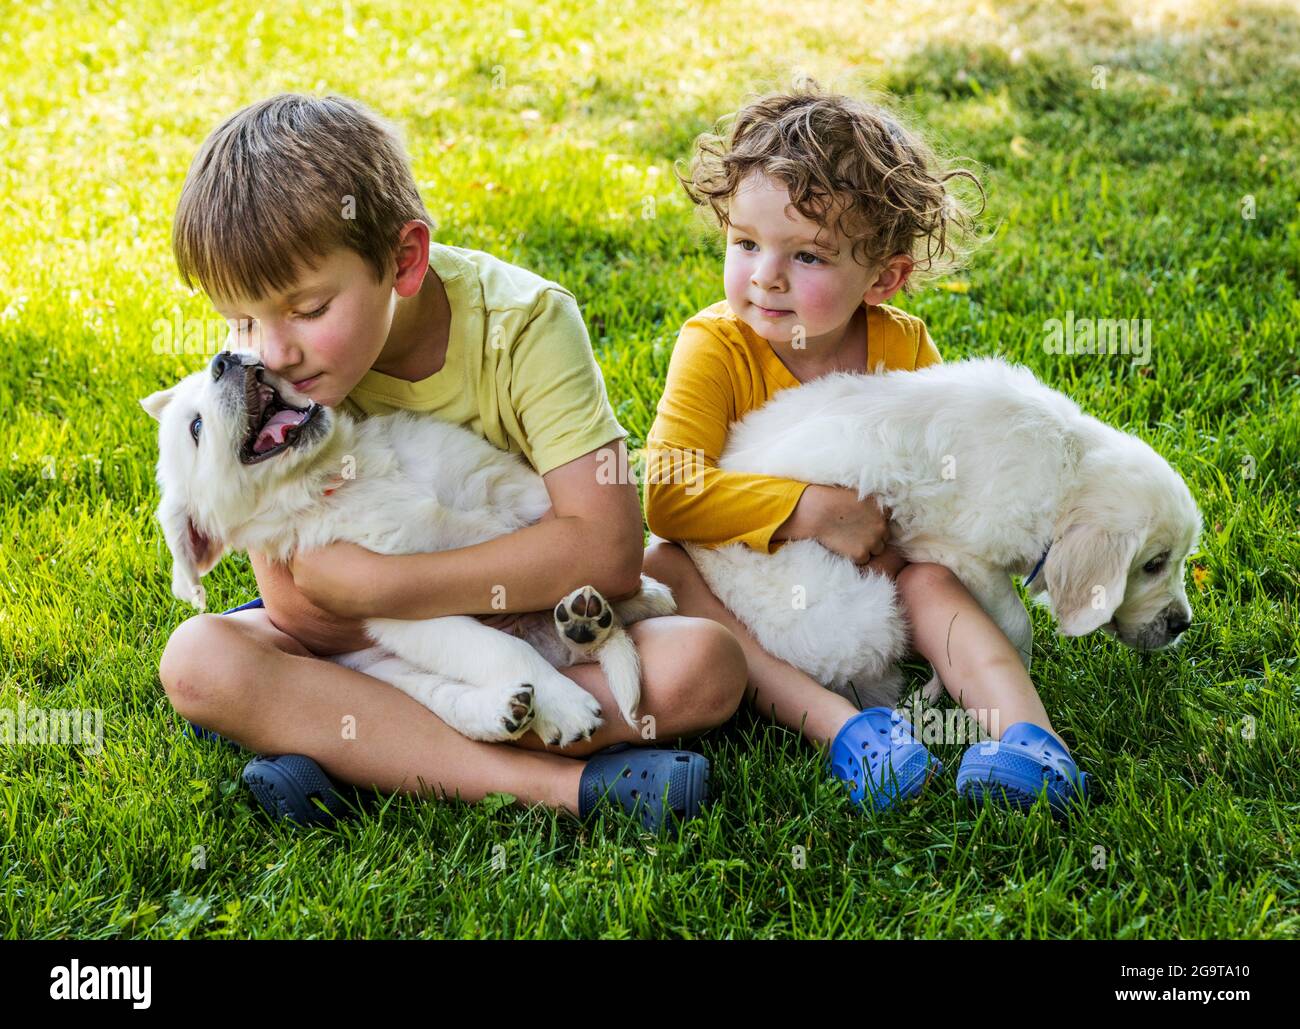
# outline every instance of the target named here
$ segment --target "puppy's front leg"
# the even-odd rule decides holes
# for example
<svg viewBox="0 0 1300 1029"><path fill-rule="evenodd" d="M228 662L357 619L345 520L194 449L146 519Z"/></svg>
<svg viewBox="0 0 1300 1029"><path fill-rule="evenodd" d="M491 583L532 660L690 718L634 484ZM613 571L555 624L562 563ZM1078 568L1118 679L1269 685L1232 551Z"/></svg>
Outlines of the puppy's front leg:
<svg viewBox="0 0 1300 1029"><path fill-rule="evenodd" d="M949 569L1013 644L1027 670L1031 661L1032 629L1029 617L1009 577L1004 571L963 553L948 551L942 553L930 552L909 553L909 560L939 563ZM937 671L921 691L921 696L926 703L933 704L942 696L944 688Z"/></svg>
<svg viewBox="0 0 1300 1029"><path fill-rule="evenodd" d="M1027 670L1030 666L1032 646L1032 628L1029 616L1016 591L1010 576L1003 570L967 556L954 554L942 560L1016 648Z"/></svg>

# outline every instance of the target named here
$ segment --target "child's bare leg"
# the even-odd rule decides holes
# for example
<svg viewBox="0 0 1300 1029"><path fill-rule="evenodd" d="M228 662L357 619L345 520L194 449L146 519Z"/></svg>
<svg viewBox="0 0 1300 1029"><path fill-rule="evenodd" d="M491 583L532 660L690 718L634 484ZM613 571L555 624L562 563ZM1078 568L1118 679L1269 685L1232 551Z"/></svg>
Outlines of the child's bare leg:
<svg viewBox="0 0 1300 1029"><path fill-rule="evenodd" d="M673 740L691 736L722 724L734 714L743 699L746 681L745 655L735 637L724 627L705 618L665 616L634 622L627 630L637 648L641 666L641 699L636 710L639 728L626 724L599 664L591 661L561 670L600 701L603 722L589 741L577 741L563 748L549 747L533 732L509 743L518 748L583 757L617 742L670 746Z"/></svg>
<svg viewBox="0 0 1300 1029"><path fill-rule="evenodd" d="M919 563L906 566L898 575L896 585L911 629L915 650L929 661L951 696L965 710L976 713L981 727L994 738L1000 738L1004 730L1019 722L1029 722L1048 730L1065 746L1053 727L1016 649L950 570L935 563Z"/></svg>
<svg viewBox="0 0 1300 1029"><path fill-rule="evenodd" d="M160 665L160 679L179 714L258 753L310 755L334 779L387 792L429 793L474 802L495 791L513 794L523 804L539 803L576 813L583 761L553 753L540 753L468 739L448 726L432 712L391 685L317 657L272 624L264 608L225 615L201 614L180 625L169 640ZM355 723L355 734L344 734L345 719Z"/></svg>
<svg viewBox="0 0 1300 1029"><path fill-rule="evenodd" d="M854 705L793 666L767 653L744 627L711 592L686 552L674 543L656 542L646 550L643 563L644 573L669 586L673 591L679 612L710 619L721 624L733 634L743 650L748 669L748 699L760 713L773 717L783 725L800 731L810 740L829 744L839 730L858 710Z"/></svg>
<svg viewBox="0 0 1300 1029"><path fill-rule="evenodd" d="M652 743L622 721L597 665L581 665L564 671L600 698L607 722L591 739L562 748L507 746L466 739L413 699L386 683L317 657L272 624L264 608L225 615L199 615L180 626L168 641L159 675L176 710L185 717L258 753L299 753L312 757L336 780L390 792L433 793L474 802L491 792L509 792L523 804L539 803L576 813L583 755L619 740ZM693 735L727 720L737 707L744 688L744 665L738 644L720 627L694 619L671 617L638 623L629 629L642 651L644 690L640 714L653 716L658 740ZM344 718L355 719L355 740L344 736Z"/></svg>

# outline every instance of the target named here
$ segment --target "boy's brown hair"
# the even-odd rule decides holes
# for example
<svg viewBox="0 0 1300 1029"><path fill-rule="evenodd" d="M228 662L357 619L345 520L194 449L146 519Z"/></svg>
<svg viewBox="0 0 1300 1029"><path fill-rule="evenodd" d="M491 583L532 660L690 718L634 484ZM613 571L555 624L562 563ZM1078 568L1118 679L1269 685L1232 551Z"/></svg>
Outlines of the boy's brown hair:
<svg viewBox="0 0 1300 1029"><path fill-rule="evenodd" d="M734 116L728 133L699 135L688 174L676 174L694 204L710 206L719 228L728 226L728 202L751 172L761 173L785 185L794 207L805 217L828 229L831 221L852 243L852 258L870 268L899 253L917 261L905 288L910 289L916 280L958 267L973 245L973 218L983 211L983 189L975 175L966 169L947 170L927 145L885 109L845 96L825 92L811 80L793 92L768 94L749 103ZM968 179L980 191L981 207L975 213L945 185L954 178Z"/></svg>
<svg viewBox="0 0 1300 1029"><path fill-rule="evenodd" d="M297 263L313 269L316 261L342 245L355 251L368 262L378 283L394 265L399 230L409 220L420 220L433 226L411 174L409 158L396 128L354 99L333 95L320 98L297 94L280 94L251 104L232 115L208 136L191 164L175 214L171 241L181 278L191 288L195 279L208 294L259 299L271 291L283 291L293 284Z"/></svg>

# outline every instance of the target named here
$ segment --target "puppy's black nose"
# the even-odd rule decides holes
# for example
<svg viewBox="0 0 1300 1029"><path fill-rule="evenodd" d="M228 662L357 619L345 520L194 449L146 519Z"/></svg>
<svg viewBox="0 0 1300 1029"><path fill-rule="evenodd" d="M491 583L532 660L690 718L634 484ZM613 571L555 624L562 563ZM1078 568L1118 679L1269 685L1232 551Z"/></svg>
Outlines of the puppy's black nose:
<svg viewBox="0 0 1300 1029"><path fill-rule="evenodd" d="M223 351L216 355L211 363L211 370L214 381L219 381L228 369L241 367L241 363L238 358L229 352Z"/></svg>
<svg viewBox="0 0 1300 1029"><path fill-rule="evenodd" d="M1184 618L1180 617L1170 618L1167 622L1167 631L1172 638L1183 633L1190 626L1191 622Z"/></svg>

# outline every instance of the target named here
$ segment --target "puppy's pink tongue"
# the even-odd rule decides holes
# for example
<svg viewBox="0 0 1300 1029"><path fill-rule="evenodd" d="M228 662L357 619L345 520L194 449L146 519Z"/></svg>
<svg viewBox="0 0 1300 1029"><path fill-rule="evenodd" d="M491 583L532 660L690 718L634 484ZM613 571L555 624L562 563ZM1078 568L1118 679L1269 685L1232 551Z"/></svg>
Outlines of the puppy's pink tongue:
<svg viewBox="0 0 1300 1029"><path fill-rule="evenodd" d="M306 418L306 413L289 410L282 410L276 412L261 429L253 447L254 453L263 453L283 443L287 432L289 428L301 424Z"/></svg>

